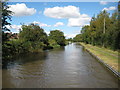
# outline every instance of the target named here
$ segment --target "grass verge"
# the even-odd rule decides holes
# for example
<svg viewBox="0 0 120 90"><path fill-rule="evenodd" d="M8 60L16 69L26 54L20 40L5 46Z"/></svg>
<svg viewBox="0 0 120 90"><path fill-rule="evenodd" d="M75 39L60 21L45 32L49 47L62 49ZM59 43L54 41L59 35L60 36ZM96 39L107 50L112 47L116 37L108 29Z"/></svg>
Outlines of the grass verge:
<svg viewBox="0 0 120 90"><path fill-rule="evenodd" d="M103 60L103 62L107 64L115 70L115 71L120 72L120 70L118 68L118 64L119 66L120 62L118 62L118 57L119 59L118 52L117 51L113 51L102 47L95 46L89 45L91 44L80 43L81 45L85 47L85 49L89 50L89 51L95 55L102 60Z"/></svg>

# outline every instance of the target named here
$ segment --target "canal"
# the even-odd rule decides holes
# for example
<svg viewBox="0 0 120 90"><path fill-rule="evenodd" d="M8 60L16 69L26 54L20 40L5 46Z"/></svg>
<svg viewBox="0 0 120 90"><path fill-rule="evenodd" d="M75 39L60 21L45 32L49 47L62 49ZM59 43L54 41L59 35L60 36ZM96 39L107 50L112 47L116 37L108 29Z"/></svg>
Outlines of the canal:
<svg viewBox="0 0 120 90"><path fill-rule="evenodd" d="M117 79L94 58L87 52L86 52L82 46L78 45L74 44L70 44L62 48L51 50L40 53L36 53L20 55L12 62L10 62L6 65L8 66L2 70L2 77L3 81L2 84L3 88L117 88L118 86L118 84Z"/></svg>

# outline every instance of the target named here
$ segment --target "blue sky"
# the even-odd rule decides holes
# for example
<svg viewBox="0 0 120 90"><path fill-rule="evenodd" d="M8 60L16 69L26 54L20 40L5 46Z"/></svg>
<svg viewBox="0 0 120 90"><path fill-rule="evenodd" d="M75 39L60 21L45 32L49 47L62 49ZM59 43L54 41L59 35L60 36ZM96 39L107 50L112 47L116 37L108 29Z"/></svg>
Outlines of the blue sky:
<svg viewBox="0 0 120 90"><path fill-rule="evenodd" d="M19 29L23 23L26 24L35 23L39 25L44 29L47 34L52 30L58 29L59 30L63 31L66 37L68 38L73 37L77 34L80 33L81 27L85 25L89 25L89 22L92 16L97 14L104 9L108 11L109 13L113 13L115 9L116 11L117 6L117 2L9 2L10 8L10 10L14 12L11 23L12 24L10 28L12 32L18 33L19 32L18 28Z"/></svg>

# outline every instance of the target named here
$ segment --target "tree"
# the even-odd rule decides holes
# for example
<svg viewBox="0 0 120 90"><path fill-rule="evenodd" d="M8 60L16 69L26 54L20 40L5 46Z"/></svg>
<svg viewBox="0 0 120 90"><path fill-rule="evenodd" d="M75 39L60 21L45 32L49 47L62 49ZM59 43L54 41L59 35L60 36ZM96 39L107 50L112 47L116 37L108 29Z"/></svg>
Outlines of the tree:
<svg viewBox="0 0 120 90"><path fill-rule="evenodd" d="M82 34L77 34L73 39L74 42L81 42L82 40Z"/></svg>
<svg viewBox="0 0 120 90"><path fill-rule="evenodd" d="M7 21L8 20L12 21L11 20L12 16L10 16L14 13L13 12L9 10L8 11L9 7L7 4L9 3L5 2L2 2L2 31L10 31L6 26L6 25L10 25L12 24Z"/></svg>
<svg viewBox="0 0 120 90"><path fill-rule="evenodd" d="M64 33L58 30L53 30L55 31L50 31L49 38L50 39L52 39L56 41L58 45L63 46L65 46L65 38Z"/></svg>
<svg viewBox="0 0 120 90"><path fill-rule="evenodd" d="M118 28L118 13L116 12L114 12L110 18L110 24L107 30L106 37L107 42L106 40L106 42L108 47L109 47L114 50L118 48L118 44L119 40L118 42L118 37L120 30Z"/></svg>
<svg viewBox="0 0 120 90"><path fill-rule="evenodd" d="M91 38L90 33L90 26L86 25L87 26L82 27L81 34L82 32L82 37L83 41L87 44L90 43L90 38L91 40L90 36Z"/></svg>
<svg viewBox="0 0 120 90"><path fill-rule="evenodd" d="M10 31L6 26L6 25L10 25L12 24L7 21L10 20L11 21L12 16L10 16L14 13L13 12L9 10L8 11L9 7L7 4L9 3L5 2L2 2L2 8L1 6L2 10L1 8L2 12L1 10L0 12L2 16L1 20L2 18L2 40L4 44L4 41L8 40L8 38L5 32L6 31Z"/></svg>
<svg viewBox="0 0 120 90"><path fill-rule="evenodd" d="M120 4L118 4L118 11L114 11L114 12L110 17L110 14L106 11L105 10L100 12L101 13L97 14L97 16L92 17L91 21L90 22L90 26L86 26L82 27L81 33L81 37L79 35L79 34L73 39L77 39L75 40L77 41L81 40L79 39L82 38L81 42L82 41L86 43L86 44L90 44L99 46L112 49L113 50L118 50L120 46L120 42L119 44L120 40L119 38L120 36L120 30L119 26L118 26L120 22L119 18L120 18L118 15L120 15L120 10L119 6Z"/></svg>
<svg viewBox="0 0 120 90"><path fill-rule="evenodd" d="M6 32L5 34L5 31L10 31L6 26L6 25L10 25L12 24L8 22L9 19L11 21L12 16L11 18L12 12L13 11L8 10L9 6L7 4L9 3L5 2L1 2L0 0L0 5L1 3L0 8L0 15L2 15L1 19L0 17L1 20L0 21L2 21L1 25L2 23L2 29L1 27L2 31L2 36L1 34L2 38L2 58L3 60L7 60L7 58L11 56L10 54L12 53L9 53L13 50L9 47L12 46L5 41L8 41L8 37Z"/></svg>
<svg viewBox="0 0 120 90"><path fill-rule="evenodd" d="M119 26L120 24L120 0L118 3L118 24ZM120 38L118 38L118 48L120 51ZM119 34L118 32L118 37L120 37L120 27L118 26Z"/></svg>
<svg viewBox="0 0 120 90"><path fill-rule="evenodd" d="M72 42L74 40L71 38L69 38L65 40L70 41Z"/></svg>
<svg viewBox="0 0 120 90"><path fill-rule="evenodd" d="M28 25L22 25L22 29L19 34L19 40L21 40L24 44L27 48L28 46L28 49L34 50L39 49L44 49L44 46L45 48L48 44L48 40L47 35L42 28L41 29L38 25L32 24Z"/></svg>

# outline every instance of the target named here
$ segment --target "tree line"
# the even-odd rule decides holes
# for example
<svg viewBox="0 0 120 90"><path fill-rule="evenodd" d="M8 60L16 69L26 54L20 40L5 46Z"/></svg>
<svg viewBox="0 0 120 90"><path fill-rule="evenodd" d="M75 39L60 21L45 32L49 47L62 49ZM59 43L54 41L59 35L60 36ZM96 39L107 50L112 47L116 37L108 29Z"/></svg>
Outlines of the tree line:
<svg viewBox="0 0 120 90"><path fill-rule="evenodd" d="M40 52L44 50L49 49L57 48L63 46L65 46L67 41L66 40L63 32L59 30L54 30L49 32L51 33L48 35L45 33L44 29L39 26L39 25L31 23L30 25L22 25L22 27L20 31L17 35L18 35L18 38L10 39L11 35L12 34L6 33L6 31L10 31L6 26L6 25L10 25L12 24L7 21L10 20L11 22L11 14L14 13L7 9L9 8L9 7L6 2L2 2L2 57L3 61L5 61L12 58L14 55L22 53L35 52Z"/></svg>
<svg viewBox="0 0 120 90"><path fill-rule="evenodd" d="M90 25L85 25L87 26L82 27L81 33L77 35L73 38L73 41L78 42L85 42L83 43L94 45L103 47L108 48L113 50L117 50L120 49L120 25L119 27L120 23L120 15L119 17L120 13L120 1L118 5L118 10L114 11L114 12L110 17L110 14L106 11L105 10L100 12L100 13L95 16L93 16L90 22Z"/></svg>
<svg viewBox="0 0 120 90"><path fill-rule="evenodd" d="M18 40L17 38L15 39L10 39L7 37L8 38L5 42L4 40L3 47L3 58L9 58L17 54L23 53L34 52L40 52L44 50L49 49L57 48L63 46L67 45L66 44L66 40L63 32L62 32L58 30L56 30L50 31L50 33L48 36L45 32L44 29L40 28L39 25L37 25L32 23L29 25L22 25L22 30L20 30L20 32L18 34ZM6 34L5 32L4 34Z"/></svg>

